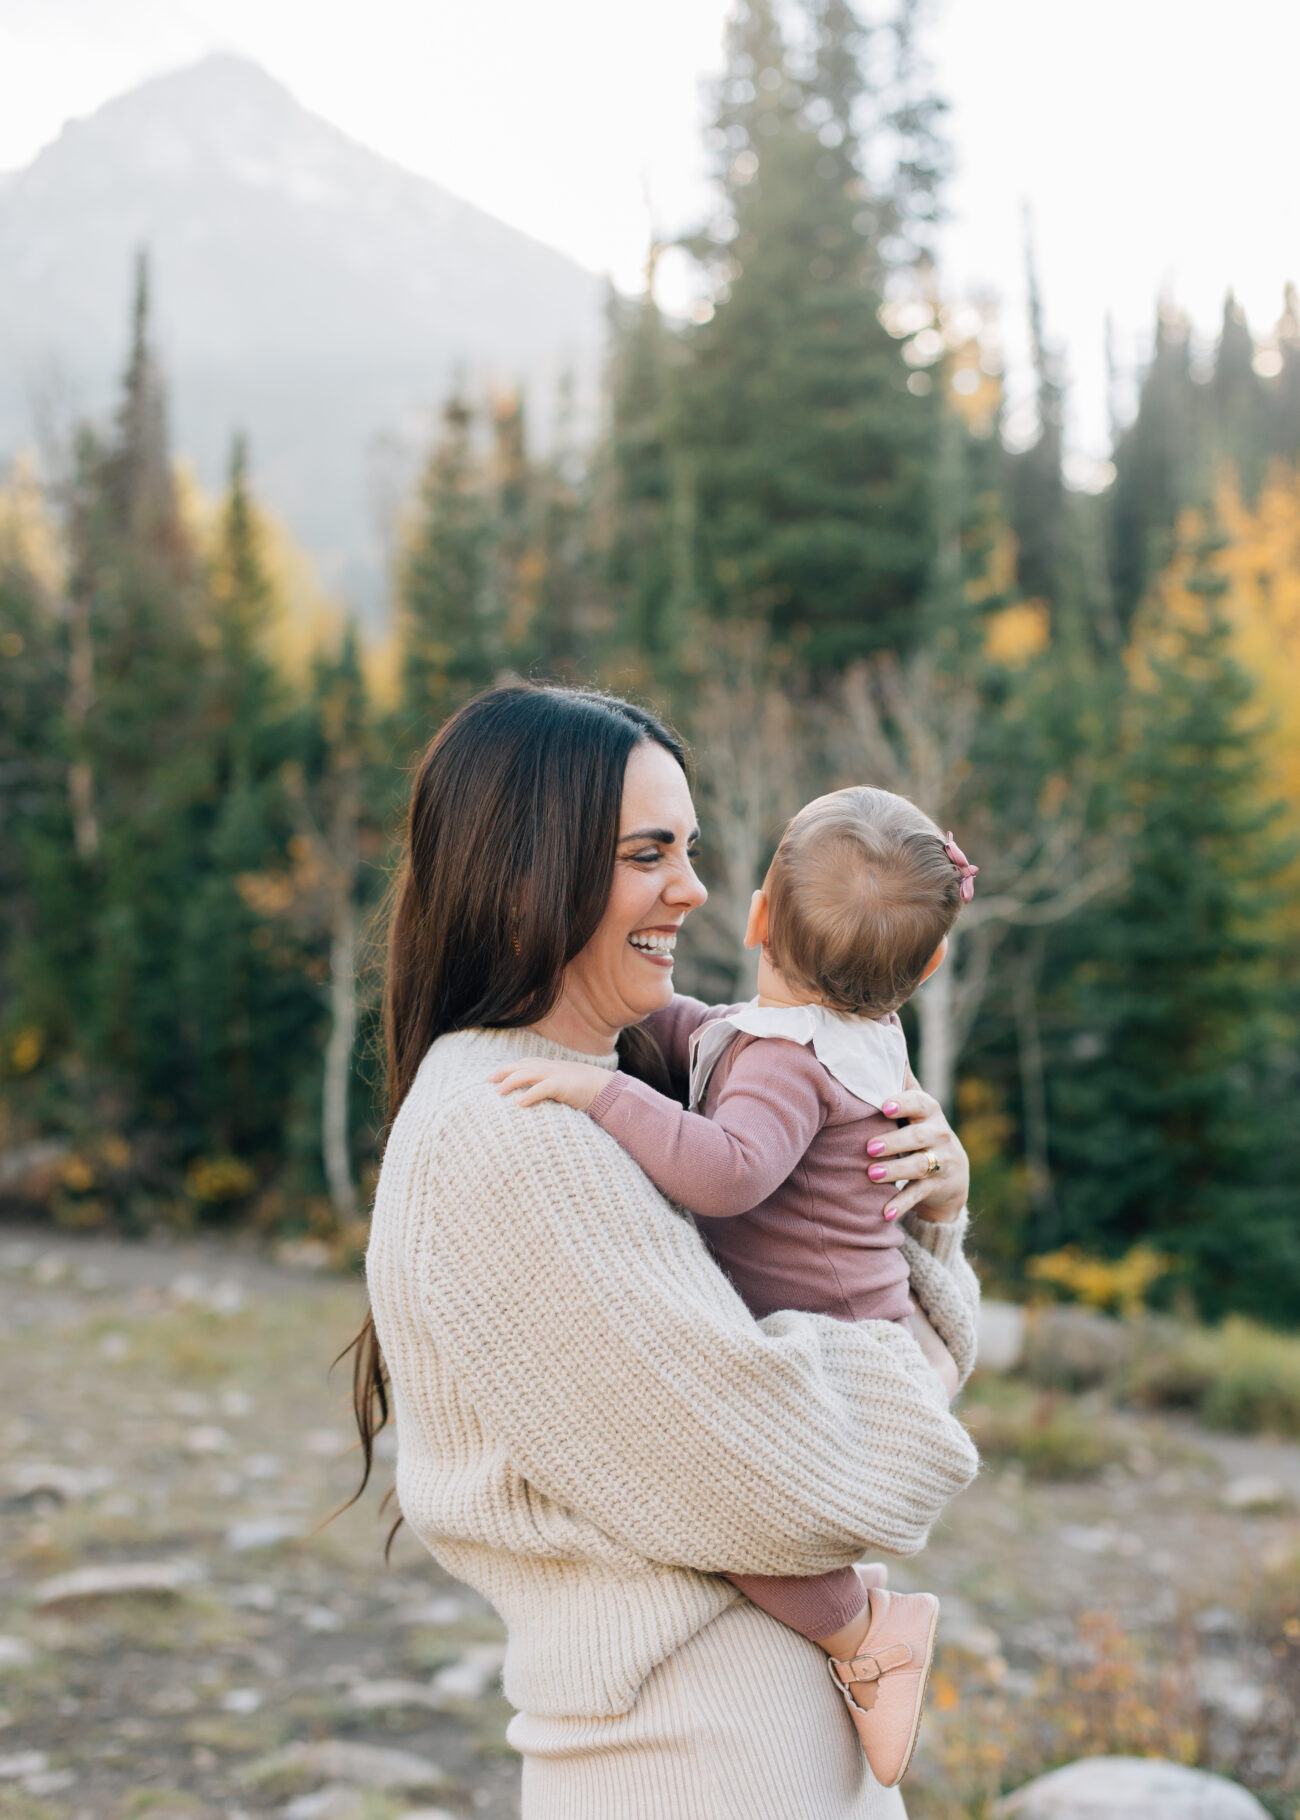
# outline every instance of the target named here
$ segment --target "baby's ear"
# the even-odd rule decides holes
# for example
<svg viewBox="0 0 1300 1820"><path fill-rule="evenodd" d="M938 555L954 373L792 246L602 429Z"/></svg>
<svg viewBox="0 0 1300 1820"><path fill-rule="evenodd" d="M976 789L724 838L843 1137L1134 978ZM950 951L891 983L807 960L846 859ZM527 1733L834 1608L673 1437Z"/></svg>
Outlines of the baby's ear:
<svg viewBox="0 0 1300 1820"><path fill-rule="evenodd" d="M935 972L945 959L948 951L948 939L945 934L924 970L917 985L923 983Z"/></svg>
<svg viewBox="0 0 1300 1820"><path fill-rule="evenodd" d="M753 893L744 939L744 947L749 948L762 947L768 940L769 934L768 903L765 891L760 888Z"/></svg>

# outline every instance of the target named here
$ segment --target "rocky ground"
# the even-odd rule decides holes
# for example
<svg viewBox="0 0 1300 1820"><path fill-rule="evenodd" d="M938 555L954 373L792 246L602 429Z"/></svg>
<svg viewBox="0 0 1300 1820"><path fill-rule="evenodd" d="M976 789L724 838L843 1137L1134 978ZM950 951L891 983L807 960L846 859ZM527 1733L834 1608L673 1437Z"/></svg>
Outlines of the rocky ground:
<svg viewBox="0 0 1300 1820"><path fill-rule="evenodd" d="M360 1286L216 1244L148 1246L8 1229L0 1236L0 1815L21 1820L154 1820L277 1815L289 1820L394 1820L403 1815L505 1819L518 1813L518 1769L503 1738L508 1712L498 1690L501 1632L490 1612L400 1533L385 1570L377 1497L319 1527L353 1485L345 1371L325 1368L361 1319ZM1300 1448L1143 1423L1082 1404L1081 1433L1105 1433L1104 1464L1076 1482L1037 1481L1011 1451L953 1506L924 1557L896 1568L895 1583L939 1590L946 1614L925 1741L907 1785L912 1820L981 1815L990 1796L1053 1762L1101 1750L1155 1751L1228 1769L1291 1820L1298 1619L1292 1613ZM999 1384L975 1396L972 1421L985 1423L1019 1393ZM1046 1426L1060 1411L1034 1406L1025 1420Z"/></svg>

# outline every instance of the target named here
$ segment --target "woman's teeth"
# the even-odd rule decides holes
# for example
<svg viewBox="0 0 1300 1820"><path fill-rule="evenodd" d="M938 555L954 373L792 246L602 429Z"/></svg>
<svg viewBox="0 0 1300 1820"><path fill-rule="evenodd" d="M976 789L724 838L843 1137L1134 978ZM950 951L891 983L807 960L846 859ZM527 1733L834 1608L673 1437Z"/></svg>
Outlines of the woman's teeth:
<svg viewBox="0 0 1300 1820"><path fill-rule="evenodd" d="M644 951L671 956L675 952L676 935L635 934L629 937L631 945Z"/></svg>

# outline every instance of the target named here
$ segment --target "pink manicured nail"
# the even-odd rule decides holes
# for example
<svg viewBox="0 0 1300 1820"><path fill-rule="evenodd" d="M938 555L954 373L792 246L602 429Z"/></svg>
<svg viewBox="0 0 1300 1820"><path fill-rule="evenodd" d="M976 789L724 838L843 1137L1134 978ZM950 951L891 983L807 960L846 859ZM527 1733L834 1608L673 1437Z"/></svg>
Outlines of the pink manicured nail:
<svg viewBox="0 0 1300 1820"><path fill-rule="evenodd" d="M884 1143L883 1139L876 1139L869 1142L867 1148L869 1156L879 1156L883 1151L884 1147Z"/></svg>
<svg viewBox="0 0 1300 1820"><path fill-rule="evenodd" d="M887 1116L894 1116L898 1110L898 1106L896 1101L891 1100L885 1103L881 1109L882 1113Z"/></svg>
<svg viewBox="0 0 1300 1820"><path fill-rule="evenodd" d="M871 1180L876 1181L884 1180L887 1176L888 1170L886 1165L880 1164L869 1167L868 1174Z"/></svg>
<svg viewBox="0 0 1300 1820"><path fill-rule="evenodd" d="M898 1211L897 1207L887 1207L884 1211L884 1220L891 1221L897 1217Z"/></svg>

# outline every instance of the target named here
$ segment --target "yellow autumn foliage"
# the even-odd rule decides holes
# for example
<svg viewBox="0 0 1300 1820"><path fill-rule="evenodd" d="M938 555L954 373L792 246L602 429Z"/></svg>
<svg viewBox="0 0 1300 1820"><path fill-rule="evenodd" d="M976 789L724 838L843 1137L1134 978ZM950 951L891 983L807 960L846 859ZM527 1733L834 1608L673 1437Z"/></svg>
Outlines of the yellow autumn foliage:
<svg viewBox="0 0 1300 1820"><path fill-rule="evenodd" d="M1085 1252L1075 1245L1028 1259L1025 1272L1032 1280L1056 1287L1075 1300L1100 1310L1114 1310L1129 1316L1142 1312L1150 1287L1171 1268L1171 1259L1140 1243L1117 1259L1105 1259Z"/></svg>
<svg viewBox="0 0 1300 1820"><path fill-rule="evenodd" d="M50 513L35 462L31 455L19 454L0 483L0 566L19 569L50 594L57 594L62 589L64 568L57 528Z"/></svg>
<svg viewBox="0 0 1300 1820"><path fill-rule="evenodd" d="M1014 603L988 616L985 627L985 652L990 659L1010 669L1021 669L1049 646L1051 636L1049 607L1044 600L1028 600Z"/></svg>
<svg viewBox="0 0 1300 1820"><path fill-rule="evenodd" d="M324 589L313 561L280 520L250 496L249 505L274 606L262 634L263 650L279 671L297 684L307 680L315 655L338 645L346 619L344 608ZM176 466L177 493L182 516L200 549L216 555L224 501L207 493L186 463Z"/></svg>

